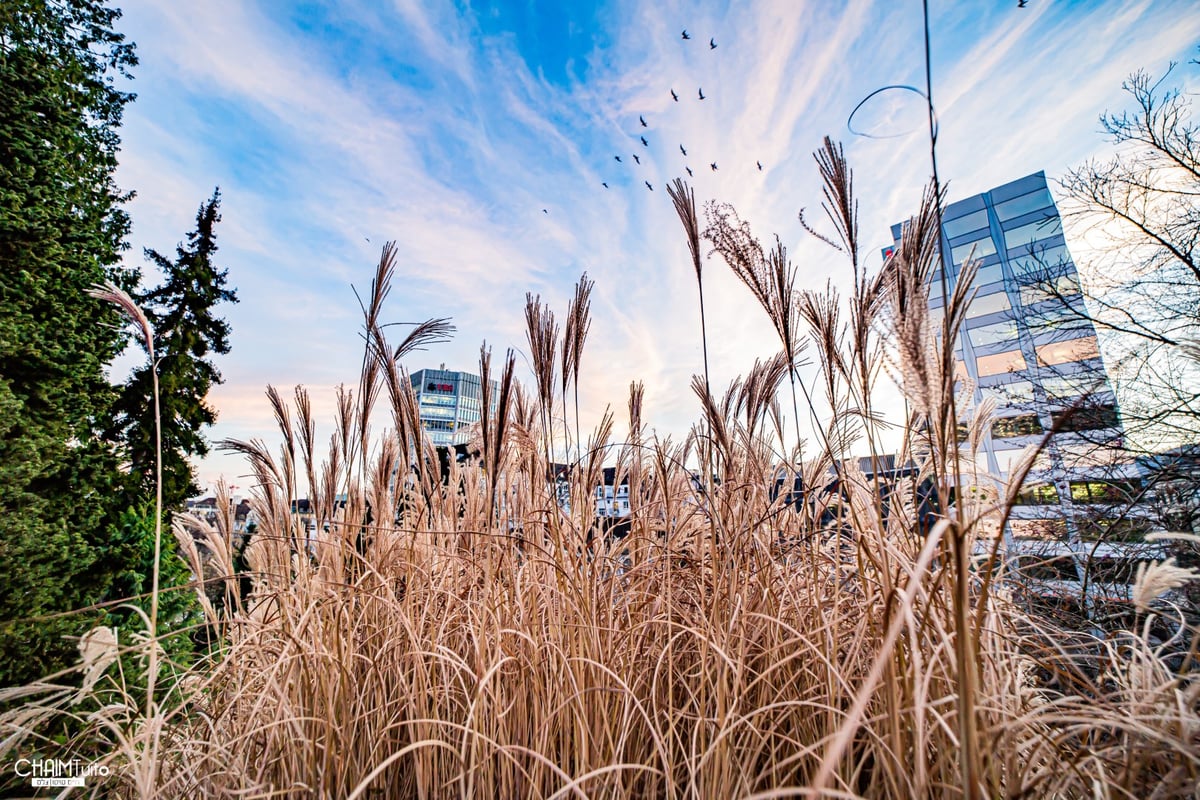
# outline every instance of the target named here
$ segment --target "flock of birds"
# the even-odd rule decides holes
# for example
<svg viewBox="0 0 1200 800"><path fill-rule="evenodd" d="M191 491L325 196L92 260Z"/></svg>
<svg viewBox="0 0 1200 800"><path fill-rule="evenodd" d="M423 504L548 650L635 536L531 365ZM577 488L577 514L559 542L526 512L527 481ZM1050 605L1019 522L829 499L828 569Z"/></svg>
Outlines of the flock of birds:
<svg viewBox="0 0 1200 800"><path fill-rule="evenodd" d="M648 131L650 127L644 115L638 115L641 128ZM650 143L643 131L638 137L643 147L649 148ZM672 86L669 90L672 101L680 102L680 96ZM697 100L702 101L707 99L702 87L697 88ZM691 41L692 37L685 28L681 34L681 41ZM641 158L636 152L630 154L635 164L640 166L642 162ZM715 50L718 46L714 37L710 37L709 44L709 50ZM688 152L683 144L679 144L679 150L684 158L688 157ZM714 161L709 163L709 167L712 172L719 171L718 163ZM689 165L685 164L684 168L690 178L695 176L693 170ZM612 157L617 163L626 164L621 155L617 154ZM644 184L649 191L653 192L655 187L647 180L643 180ZM1026 8L1028 0L1018 0L1017 8ZM757 169L762 172L764 168L761 161L755 161ZM612 188L607 181L602 181L601 185L606 189ZM543 213L549 213L547 209L543 209Z"/></svg>
<svg viewBox="0 0 1200 800"><path fill-rule="evenodd" d="M645 132L641 132L638 137L643 147L649 148L650 144ZM650 127L644 115L639 115L639 121L642 128L649 132ZM697 87L697 100L703 101L709 98L704 94L703 87ZM673 102L680 102L680 96L672 86L669 90ZM708 45L710 51L717 49L718 45L714 37L710 37ZM681 41L691 41L692 37L685 28L681 34ZM688 152L683 144L679 144L679 151L685 159L689 156ZM635 164L641 165L641 156L632 152L631 156ZM717 161L709 162L710 171L715 172L719 169ZM685 163L684 169L690 177L694 177L693 169ZM621 155L614 155L613 158L617 163L626 164ZM654 186L647 180L643 180L644 184L649 191L654 191ZM764 170L761 161L756 161L756 165L759 171ZM600 183L605 189L609 189L610 185L606 180Z"/></svg>

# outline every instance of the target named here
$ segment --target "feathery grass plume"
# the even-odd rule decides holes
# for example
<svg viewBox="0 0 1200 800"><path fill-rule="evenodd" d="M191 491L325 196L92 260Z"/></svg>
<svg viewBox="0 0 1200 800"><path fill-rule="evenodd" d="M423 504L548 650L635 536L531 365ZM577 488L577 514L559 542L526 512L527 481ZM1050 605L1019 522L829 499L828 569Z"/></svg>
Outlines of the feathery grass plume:
<svg viewBox="0 0 1200 800"><path fill-rule="evenodd" d="M550 439L552 431L554 388L556 372L556 353L559 328L548 305L543 306L540 296L527 292L525 312L527 341L534 374L544 431L547 464L553 460Z"/></svg>
<svg viewBox="0 0 1200 800"><path fill-rule="evenodd" d="M492 407L490 374L491 352L485 345L481 350L480 364L483 389L482 415L483 465L488 493L488 502L486 514L486 527L490 531L494 525L505 447L508 440L508 430L514 393L515 354L511 349L507 351L499 383L494 412Z"/></svg>
<svg viewBox="0 0 1200 800"><path fill-rule="evenodd" d="M840 319L841 305L839 294L828 282L823 292L807 290L801 293L799 305L800 316L808 325L811 336L816 343L816 348L825 383L826 400L837 413L838 399L844 395L840 390L842 380L850 374L844 359L845 353L844 343L847 325Z"/></svg>
<svg viewBox="0 0 1200 800"><path fill-rule="evenodd" d="M707 390L706 384L701 380L701 376L694 375L692 381L692 390L700 400L709 432L707 446L711 449L715 444L716 459L728 470L732 468L730 460L734 454L734 440L729 430L728 422L732 414L728 413L736 401L737 392L741 382L740 379L735 379L726 393L723 402L719 402ZM706 469L713 470L714 464L705 464Z"/></svg>
<svg viewBox="0 0 1200 800"><path fill-rule="evenodd" d="M1181 567L1177 565L1174 557L1169 557L1163 561L1150 563L1139 563L1134 583L1133 602L1136 608L1147 613L1153 611L1151 603L1167 592L1178 588L1194 580L1200 579L1200 571L1192 567Z"/></svg>
<svg viewBox="0 0 1200 800"><path fill-rule="evenodd" d="M780 340L789 363L789 377L796 428L796 448L800 449L799 405L796 389L798 383L803 391L813 424L820 428L807 389L798 378L797 370L804 365L801 359L808 342L802 338L796 286L797 269L788 259L786 249L777 236L773 247L767 252L752 234L748 223L741 220L731 205L711 202L706 205L707 225L704 236L746 286L765 311Z"/></svg>
<svg viewBox="0 0 1200 800"><path fill-rule="evenodd" d="M397 249L394 241L388 241L382 247L371 283L369 295L365 303L356 288L352 287L364 319L364 326L360 335L363 339L364 347L359 377L358 406L357 412L353 417L358 426L357 436L344 436L343 445L347 448L342 456L352 471L357 463L360 481L366 469L366 453L360 449L363 442L368 438L369 422L374 404L378 396L378 377L379 361L372 351L375 332L380 328L383 306L390 291L396 265Z"/></svg>
<svg viewBox="0 0 1200 800"><path fill-rule="evenodd" d="M747 435L753 438L759 427L765 427L780 384L790 368L787 353L781 352L764 361L757 358L741 387L736 404L736 413L744 416ZM780 445L785 446L781 438Z"/></svg>
<svg viewBox="0 0 1200 800"><path fill-rule="evenodd" d="M644 428L643 415L645 388L644 383L640 381L634 381L630 383L628 403L629 431L629 439L636 447L641 445Z"/></svg>
<svg viewBox="0 0 1200 800"><path fill-rule="evenodd" d="M859 267L858 218L858 204L853 191L853 174L845 157L843 145L826 136L823 143L823 148L813 153L822 181L823 200L822 207L836 231L838 243L814 230L805 220L803 209L799 213L799 221L809 233L848 255L852 264L855 289L859 288L862 278Z"/></svg>
<svg viewBox="0 0 1200 800"><path fill-rule="evenodd" d="M295 433L299 441L307 490L319 525L323 521L320 509L322 498L318 497L319 487L316 477L317 464L316 455L316 422L312 412L311 401L307 391L303 386L297 385L294 389L294 401L296 409Z"/></svg>
<svg viewBox="0 0 1200 800"><path fill-rule="evenodd" d="M266 394L278 427L283 438L281 446L282 489L287 497L292 498L297 497L296 474L296 447L295 434L292 422L290 408L278 391L273 385L267 385Z"/></svg>
<svg viewBox="0 0 1200 800"><path fill-rule="evenodd" d="M897 381L904 395L915 411L917 424L931 420L942 398L941 394L943 365L933 332L928 303L928 282L935 266L937 233L935 207L940 200L928 189L923 196L919 212L903 226L900 242L884 267L891 275L888 297L890 308L888 323L894 334L890 341L894 354Z"/></svg>
<svg viewBox="0 0 1200 800"><path fill-rule="evenodd" d="M571 304L567 314L562 343L562 373L561 378L564 413L564 431L566 416L566 393L569 381L573 381L576 430L575 434L576 448L581 446L579 418L579 376L583 349L591 326L590 304L594 281L588 279L585 271L577 282ZM566 460L570 460L568 448Z"/></svg>
<svg viewBox="0 0 1200 800"><path fill-rule="evenodd" d="M138 337L142 342L146 350L151 373L155 424L155 520L149 637L156 637L158 620L163 506L162 437L160 390L159 386L154 344L155 332L146 315L129 294L112 282L95 285L87 292L89 296L116 306L134 325ZM155 701L155 685L158 671L157 648L152 648L146 695L146 716L151 716Z"/></svg>
<svg viewBox="0 0 1200 800"><path fill-rule="evenodd" d="M706 392L711 393L709 374L706 319L704 306L702 268L699 243L700 235L694 192L692 188L681 179L677 178L666 188L684 229L694 270L696 275L699 295L702 347Z"/></svg>

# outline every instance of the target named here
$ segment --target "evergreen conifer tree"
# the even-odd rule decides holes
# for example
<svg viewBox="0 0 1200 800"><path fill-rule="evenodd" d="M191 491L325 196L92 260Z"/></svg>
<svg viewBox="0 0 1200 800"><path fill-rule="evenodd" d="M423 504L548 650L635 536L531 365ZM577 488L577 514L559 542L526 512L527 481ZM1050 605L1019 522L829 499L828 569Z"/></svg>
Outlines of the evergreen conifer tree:
<svg viewBox="0 0 1200 800"><path fill-rule="evenodd" d="M76 646L63 635L80 633L100 615L51 616L90 605L102 597L118 567L108 549L107 531L117 523L122 504L117 454L97 433L106 420L114 394L103 369L124 346L114 309L85 295L87 288L107 279L129 288L132 277L117 266L129 224L114 180L122 109L134 97L117 86L136 63L134 49L113 27L121 13L93 0L6 0L0 4L0 685L23 683L69 664Z"/></svg>
<svg viewBox="0 0 1200 800"><path fill-rule="evenodd" d="M195 228L179 246L173 261L151 248L145 251L146 258L162 272L164 279L160 286L138 294L136 298L154 328L161 403L163 455L164 508L175 511L199 491L189 456L205 456L209 450L203 430L214 423L217 415L206 399L211 387L223 380L211 357L229 353L229 323L213 314L216 306L223 302L237 302L236 291L226 288L227 270L220 270L213 261L217 249L215 228L220 219L220 189L198 209ZM154 497L155 440L150 366L146 364L134 371L119 393L111 436L125 445L134 492L141 499Z"/></svg>

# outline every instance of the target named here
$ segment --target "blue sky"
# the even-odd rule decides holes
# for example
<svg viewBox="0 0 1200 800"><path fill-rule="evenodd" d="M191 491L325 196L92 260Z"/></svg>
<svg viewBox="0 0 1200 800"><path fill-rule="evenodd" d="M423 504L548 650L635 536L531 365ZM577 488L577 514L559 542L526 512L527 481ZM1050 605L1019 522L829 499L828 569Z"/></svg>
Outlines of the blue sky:
<svg viewBox="0 0 1200 800"><path fill-rule="evenodd" d="M539 293L562 312L582 271L596 280L592 332L584 355L581 391L585 426L610 404L622 416L631 380L647 383L647 419L662 433L682 434L698 413L689 378L701 369L695 277L664 185L692 166L697 198L732 202L762 238L777 233L792 251L806 287L849 284L847 263L801 230L797 210L819 218L820 188L811 155L826 134L843 141L856 173L863 239L873 253L888 240L888 226L909 214L930 171L923 133L883 140L853 136L846 116L864 96L884 84L924 84L921 4L857 0L736 3L550 2L423 3L419 0L278 3L127 1L120 27L138 45L137 100L126 112L119 182L136 193L129 263L140 267L143 246L169 252L191 226L198 206L218 184L224 196L219 255L242 302L226 310L234 350L218 363L227 381L209 397L221 414L210 438L276 438L264 388L308 385L319 411L329 410L336 384L354 382L362 350L353 285L365 291L384 241L398 240L399 268L385 318L398 322L450 316L459 331L453 341L409 360L409 370L435 365L474 370L481 342L523 348L524 293ZM1200 17L1191 2L988 2L933 2L933 81L940 122L939 167L953 200L1042 169L1052 180L1074 164L1111 152L1099 133L1098 114L1122 106L1121 80L1138 67L1155 72L1198 55ZM704 262L714 386L720 386L778 347L766 319L718 258ZM921 109L895 95L865 110L864 122L902 131ZM201 465L200 480L245 484L240 460L215 453ZM1176 76L1195 88L1200 68L1184 63Z"/></svg>

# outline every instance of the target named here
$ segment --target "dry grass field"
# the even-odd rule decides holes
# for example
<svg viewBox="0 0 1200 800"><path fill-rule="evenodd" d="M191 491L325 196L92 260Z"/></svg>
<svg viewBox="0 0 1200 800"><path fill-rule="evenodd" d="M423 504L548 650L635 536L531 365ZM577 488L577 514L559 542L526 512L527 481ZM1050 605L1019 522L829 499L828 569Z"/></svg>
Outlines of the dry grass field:
<svg viewBox="0 0 1200 800"><path fill-rule="evenodd" d="M230 519L177 518L175 534L208 588L202 604L219 643L210 657L185 668L149 655L154 639L90 642L86 696L47 684L7 691L4 749L93 754L114 771L86 791L120 797L361 798L577 798L988 797L1132 798L1197 796L1200 768L1200 684L1150 640L1149 622L1171 614L1145 606L1136 629L1114 634L1067 631L1025 609L1005 577L995 534L1021 481L1000 490L970 472L990 409L974 406L952 372L953 335L971 298L964 280L938 316L929 316L926 284L936 264L936 204L930 196L883 270L871 275L860 265L849 172L837 147L819 153L834 233L854 278L848 294L802 290L783 246L762 247L728 207L709 207L706 230L686 185L672 187L702 292L704 251L714 248L759 299L780 335L781 357L757 364L725 390L710 389L703 374L693 384L701 414L685 440L661 440L642 417L642 387L631 386L627 414L580 434L570 400L589 334L588 281L582 280L562 328L536 297L526 309L535 386L514 381L514 361L481 351L485 412L468 461L450 464L447 480L419 424L414 394L399 363L411 349L446 333L437 321L420 327L398 345L385 342L381 316L396 253L385 248L366 307L367 349L357 386L340 393L331 436L319 441L307 394L270 393L282 444L238 443L256 477L257 530L242 553ZM629 531L622 539L604 535L592 497L607 464L630 486ZM883 455L878 439L888 423L905 431L900 461L913 461L917 474L893 481L871 481L849 453ZM874 388L887 379L899 382L911 413L889 423L871 406ZM798 508L772 488L782 469L802 474L805 486L839 485ZM1143 602L1190 575L1166 566L1142 575L1137 588ZM63 714L76 714L81 732L66 742L38 741L39 731ZM291 512L291 499L308 494L318 523L313 536ZM127 668L158 669L157 690L148 701ZM569 512L559 505L550 462L565 460ZM940 518L931 525L916 488L928 480ZM797 441L794 417L818 416L813 438ZM1194 670L1196 633L1177 621L1178 635ZM791 364L814 361L820 378L806 385ZM958 421L968 422L960 452Z"/></svg>

